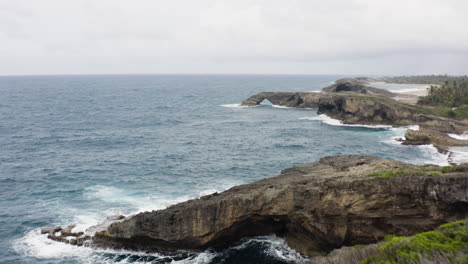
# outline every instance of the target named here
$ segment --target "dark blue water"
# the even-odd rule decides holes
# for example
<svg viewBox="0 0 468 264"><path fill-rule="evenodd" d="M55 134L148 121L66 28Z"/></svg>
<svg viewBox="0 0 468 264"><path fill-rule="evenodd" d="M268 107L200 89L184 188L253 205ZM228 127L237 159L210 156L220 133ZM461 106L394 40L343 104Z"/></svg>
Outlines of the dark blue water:
<svg viewBox="0 0 468 264"><path fill-rule="evenodd" d="M340 154L370 154L416 163L446 162L430 147L410 147L397 144L391 137L404 135L404 129L393 129L335 126L319 121L313 109L287 109L265 106L242 108L222 105L239 103L249 96L262 91L314 91L328 85L341 76L231 76L215 75L197 76L155 75L123 76L55 76L33 77L0 77L0 238L0 262L9 263L268 263L300 262L302 258L288 248L280 238L266 237L247 239L222 252L207 251L201 254L186 253L174 256L147 255L130 252L102 251L75 247L50 241L38 233L38 228L52 224L65 225L75 223L80 230L103 220L109 214L131 214L146 210L158 209L174 203L278 174L281 170L298 164L315 161L324 156Z"/></svg>

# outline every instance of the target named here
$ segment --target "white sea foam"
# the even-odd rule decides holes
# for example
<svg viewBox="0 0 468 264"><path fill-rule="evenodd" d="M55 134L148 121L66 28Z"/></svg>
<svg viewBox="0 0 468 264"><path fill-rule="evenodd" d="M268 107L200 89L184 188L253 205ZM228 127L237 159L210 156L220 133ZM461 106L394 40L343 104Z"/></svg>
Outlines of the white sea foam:
<svg viewBox="0 0 468 264"><path fill-rule="evenodd" d="M87 247L75 246L51 240L47 238L47 235L40 233L40 229L36 229L29 232L21 238L13 242L13 249L19 253L31 257L43 259L56 259L73 258L78 260L82 263L115 263L116 261L113 256L119 258L118 263L130 263L125 260L119 257L123 255L128 255L127 259L132 256L151 257L158 259L165 259L169 257L156 253L148 253L135 251L121 250L102 249ZM174 261L171 263L207 263L201 260L208 260L214 256L214 253L205 252L181 261ZM148 263L143 260L140 262L133 259L131 263ZM190 260L190 262L183 262L186 260Z"/></svg>
<svg viewBox="0 0 468 264"><path fill-rule="evenodd" d="M418 125L409 125L411 126L407 126L406 128L411 130L418 131L420 130L420 126Z"/></svg>
<svg viewBox="0 0 468 264"><path fill-rule="evenodd" d="M391 136L390 138L382 140L381 142L393 145L402 145L402 144L405 139L405 137L403 136Z"/></svg>
<svg viewBox="0 0 468 264"><path fill-rule="evenodd" d="M292 108L292 107L283 106L277 105L272 104L271 106L274 108L281 108L285 109Z"/></svg>
<svg viewBox="0 0 468 264"><path fill-rule="evenodd" d="M222 253L207 251L195 254L183 259L174 260L172 256L163 255L156 253L148 253L135 251L103 249L75 246L51 240L44 234L40 234L40 229L35 229L13 243L14 250L21 254L31 257L46 259L56 259L73 258L78 260L82 263L100 263L105 264L115 263L118 259L118 263L149 263L143 257L152 257L157 259L150 262L158 262L158 260L169 260L174 264L199 264L208 263L215 257ZM257 237L248 239L240 245L232 247L231 250L240 250L249 246L250 243L261 243L266 247L263 253L283 261L295 263L306 263L308 259L303 257L298 253L287 245L284 239L272 235L270 236ZM134 256L142 257L141 260L135 260ZM122 255L127 257L122 259Z"/></svg>
<svg viewBox="0 0 468 264"><path fill-rule="evenodd" d="M449 154L443 154L439 152L438 151L432 144L428 144L430 145L424 145L414 146L418 148L422 151L423 155L422 157L418 157L415 159L415 163L418 164L432 164L440 166L446 166L450 165L449 162Z"/></svg>
<svg viewBox="0 0 468 264"><path fill-rule="evenodd" d="M334 126L358 127L373 128L380 129L384 128L385 129L391 129L392 127L393 126L385 125L376 125L356 124L345 124L341 121L336 119L334 119L324 114L322 114L317 116L311 117L302 117L298 119L307 120L311 120L320 121L326 124Z"/></svg>
<svg viewBox="0 0 468 264"><path fill-rule="evenodd" d="M246 106L239 104L224 104L220 106L223 106L221 107L234 108L241 108L256 107L254 106Z"/></svg>
<svg viewBox="0 0 468 264"><path fill-rule="evenodd" d="M269 235L271 236L266 236L256 237L248 239L241 244L231 248L235 250L239 250L248 247L252 243L261 243L267 247L264 251L265 254L278 259L284 261L292 263L307 263L308 259L303 257L297 252L289 247L285 241L285 240L274 235Z"/></svg>
<svg viewBox="0 0 468 264"><path fill-rule="evenodd" d="M76 257L85 257L90 255L93 253L93 249L85 247L79 247L51 240L47 238L47 235L41 235L39 229L37 229L29 232L24 236L17 240L13 242L13 249L18 252L24 255L32 257L41 258L53 258Z"/></svg>
<svg viewBox="0 0 468 264"><path fill-rule="evenodd" d="M447 135L455 139L462 140L468 140L468 135L462 134L456 134L448 133Z"/></svg>
<svg viewBox="0 0 468 264"><path fill-rule="evenodd" d="M449 161L453 163L459 164L462 163L468 163L468 147L450 147L449 150L451 152L450 159Z"/></svg>
<svg viewBox="0 0 468 264"><path fill-rule="evenodd" d="M65 226L72 223L77 225L73 230L75 232L84 232L91 227L104 222L107 216L119 214L129 215L141 212L162 209L173 204L213 193L223 191L239 183L231 182L217 188L212 188L200 191L191 195L182 196L174 198L161 196L141 195L136 195L135 192L114 187L98 185L87 188L84 195L86 199L100 200L106 203L122 204L122 206L111 208L101 211L86 211L78 209L72 209L68 208L64 210L64 215L72 215L75 217L63 216L70 222L60 223L58 224ZM68 257L80 258L80 262L87 263L113 263L113 261L102 257L99 253L122 254L125 252L119 251L107 251L86 247L79 247L47 239L47 235L40 234L40 229L36 229L27 233L23 236L13 242L13 246L14 250L21 254L32 257L41 258L60 259ZM174 261L171 263L206 263L208 259L212 258L214 253L205 252L180 261ZM145 253L128 251L124 254L131 254L141 256ZM126 263L125 260L119 260L119 263ZM131 263L135 263L133 259ZM140 263L147 263L143 261Z"/></svg>

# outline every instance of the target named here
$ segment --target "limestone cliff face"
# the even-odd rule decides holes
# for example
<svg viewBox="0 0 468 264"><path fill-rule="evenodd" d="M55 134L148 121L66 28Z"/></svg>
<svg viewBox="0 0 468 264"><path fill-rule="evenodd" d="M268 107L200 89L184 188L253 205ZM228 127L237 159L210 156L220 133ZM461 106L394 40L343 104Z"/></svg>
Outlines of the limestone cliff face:
<svg viewBox="0 0 468 264"><path fill-rule="evenodd" d="M438 176L432 176L431 170L439 170L435 167L419 167L391 160L370 156L335 156L321 159L319 162L302 165L284 170L279 176L232 188L224 192L181 203L163 210L141 213L110 225L106 231L96 233L93 239L94 246L158 251L184 249L203 249L209 247L223 247L243 237L275 233L286 238L290 246L307 255L315 255L345 245L371 243L383 238L387 234L409 235L431 229L444 222L468 217L468 172L449 173ZM385 178L371 175L372 171L397 170L406 172L395 177Z"/></svg>
<svg viewBox="0 0 468 264"><path fill-rule="evenodd" d="M264 92L250 97L241 103L245 106L255 106L260 104L263 100L267 99L273 104L283 106L301 108L317 108L320 99L327 94L332 94L336 93L345 94L364 94L377 97L390 98L396 95L386 90L370 87L369 87L354 79L340 79L330 86L322 89L322 93L308 92Z"/></svg>
<svg viewBox="0 0 468 264"><path fill-rule="evenodd" d="M327 115L342 120L347 123L362 123L396 125L405 125L414 124L423 118L410 107L402 104L398 104L394 101L366 96L331 95L320 98L318 105L318 113Z"/></svg>
<svg viewBox="0 0 468 264"><path fill-rule="evenodd" d="M405 140L402 144L409 145L418 145L431 144L435 146L439 151L444 153L449 151L449 147L456 146L468 146L468 141L455 139L449 136L446 132L442 132L431 127L421 127L421 129L417 131L413 130L407 130L405 134ZM458 131L456 130L450 130L453 131ZM465 126L464 130L467 128Z"/></svg>
<svg viewBox="0 0 468 264"><path fill-rule="evenodd" d="M339 119L346 123L355 124L383 124L397 126L401 126L419 124L439 131L452 132L462 132L468 129L467 124L459 121L444 118L428 114L430 109L404 104L390 99L373 97L358 95L350 95L332 94L334 95L323 96L319 99L318 106L318 113L327 115L334 118Z"/></svg>

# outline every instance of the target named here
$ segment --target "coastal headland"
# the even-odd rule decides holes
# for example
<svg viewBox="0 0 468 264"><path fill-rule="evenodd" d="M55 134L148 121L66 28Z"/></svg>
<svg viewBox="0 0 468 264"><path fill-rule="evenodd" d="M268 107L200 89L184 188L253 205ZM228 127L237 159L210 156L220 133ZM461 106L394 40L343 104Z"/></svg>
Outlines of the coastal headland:
<svg viewBox="0 0 468 264"><path fill-rule="evenodd" d="M43 228L42 232L51 239L79 246L158 252L172 252L180 250L200 251L209 248L224 248L244 237L274 234L285 238L288 245L303 255L312 257L311 263L327 263L324 258L350 251L346 247L365 244L373 248L360 259L372 263L372 256L377 259L379 252L378 245L387 235L410 236L436 229L443 224L468 218L468 166L464 164L445 167L429 165L419 166L374 156L345 155L325 157L316 162L285 169L277 176L177 204L162 210L140 213L130 216L112 216L105 222L82 233L74 233L73 228L51 227ZM468 146L468 141L454 138L448 134L462 135L468 130L468 126L464 121L446 117L438 108L399 101L398 93L368 86L365 79L342 79L318 93L280 93L266 92L254 95L243 102L242 106L255 106L266 100L276 105L301 108L316 108L319 113L340 120L346 124L360 124L401 126L418 125L420 130L408 130L403 144L432 144L442 152L448 152L452 146ZM461 239L462 247L451 253L455 257L465 254L468 241L464 222L460 222L464 232ZM406 98L417 96L409 94Z"/></svg>

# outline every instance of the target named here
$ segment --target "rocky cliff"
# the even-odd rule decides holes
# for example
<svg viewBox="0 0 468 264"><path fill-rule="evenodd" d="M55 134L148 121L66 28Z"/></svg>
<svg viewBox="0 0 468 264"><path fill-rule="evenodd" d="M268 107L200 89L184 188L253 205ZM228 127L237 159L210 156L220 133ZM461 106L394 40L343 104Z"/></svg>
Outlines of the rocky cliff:
<svg viewBox="0 0 468 264"><path fill-rule="evenodd" d="M392 160L369 156L336 156L323 158L318 162L302 165L285 170L278 176L249 184L238 186L225 191L175 205L163 210L141 213L112 224L105 230L94 235L92 245L99 247L124 248L141 250L162 251L183 249L200 250L210 247L223 247L243 237L270 234L275 233L286 238L289 245L305 255L317 255L345 245L372 243L381 239L387 234L409 235L428 230L444 222L468 217L468 174L463 166L454 170L442 170L438 167L430 166L415 166Z"/></svg>
<svg viewBox="0 0 468 264"><path fill-rule="evenodd" d="M441 129L448 132L462 131L468 127L465 123L458 121L436 116L432 114L431 109L422 107L405 104L391 99L381 98L360 95L342 94L331 94L320 98L318 104L318 113L327 115L334 118L339 119L346 123L355 124L382 124L398 126L412 125L416 124L429 126L435 129Z"/></svg>
<svg viewBox="0 0 468 264"><path fill-rule="evenodd" d="M317 108L319 99L320 99L321 95L320 93L304 92L293 93L285 92L264 92L250 97L241 103L244 106L255 106L259 104L266 99L275 105L290 107L301 108Z"/></svg>
<svg viewBox="0 0 468 264"><path fill-rule="evenodd" d="M332 85L323 89L321 93L313 92L264 92L250 97L242 102L242 105L247 106L254 106L259 104L266 99L275 105L300 108L317 108L320 98L330 93L351 94L364 94L377 97L390 98L396 95L386 90L370 87L365 85L356 79L342 79L338 80Z"/></svg>
<svg viewBox="0 0 468 264"><path fill-rule="evenodd" d="M335 81L335 83L328 87L322 89L322 93L342 93L351 92L363 94L376 97L384 97L391 98L397 95L387 90L378 88L371 87L367 85L362 81L357 79L349 78L345 78Z"/></svg>

